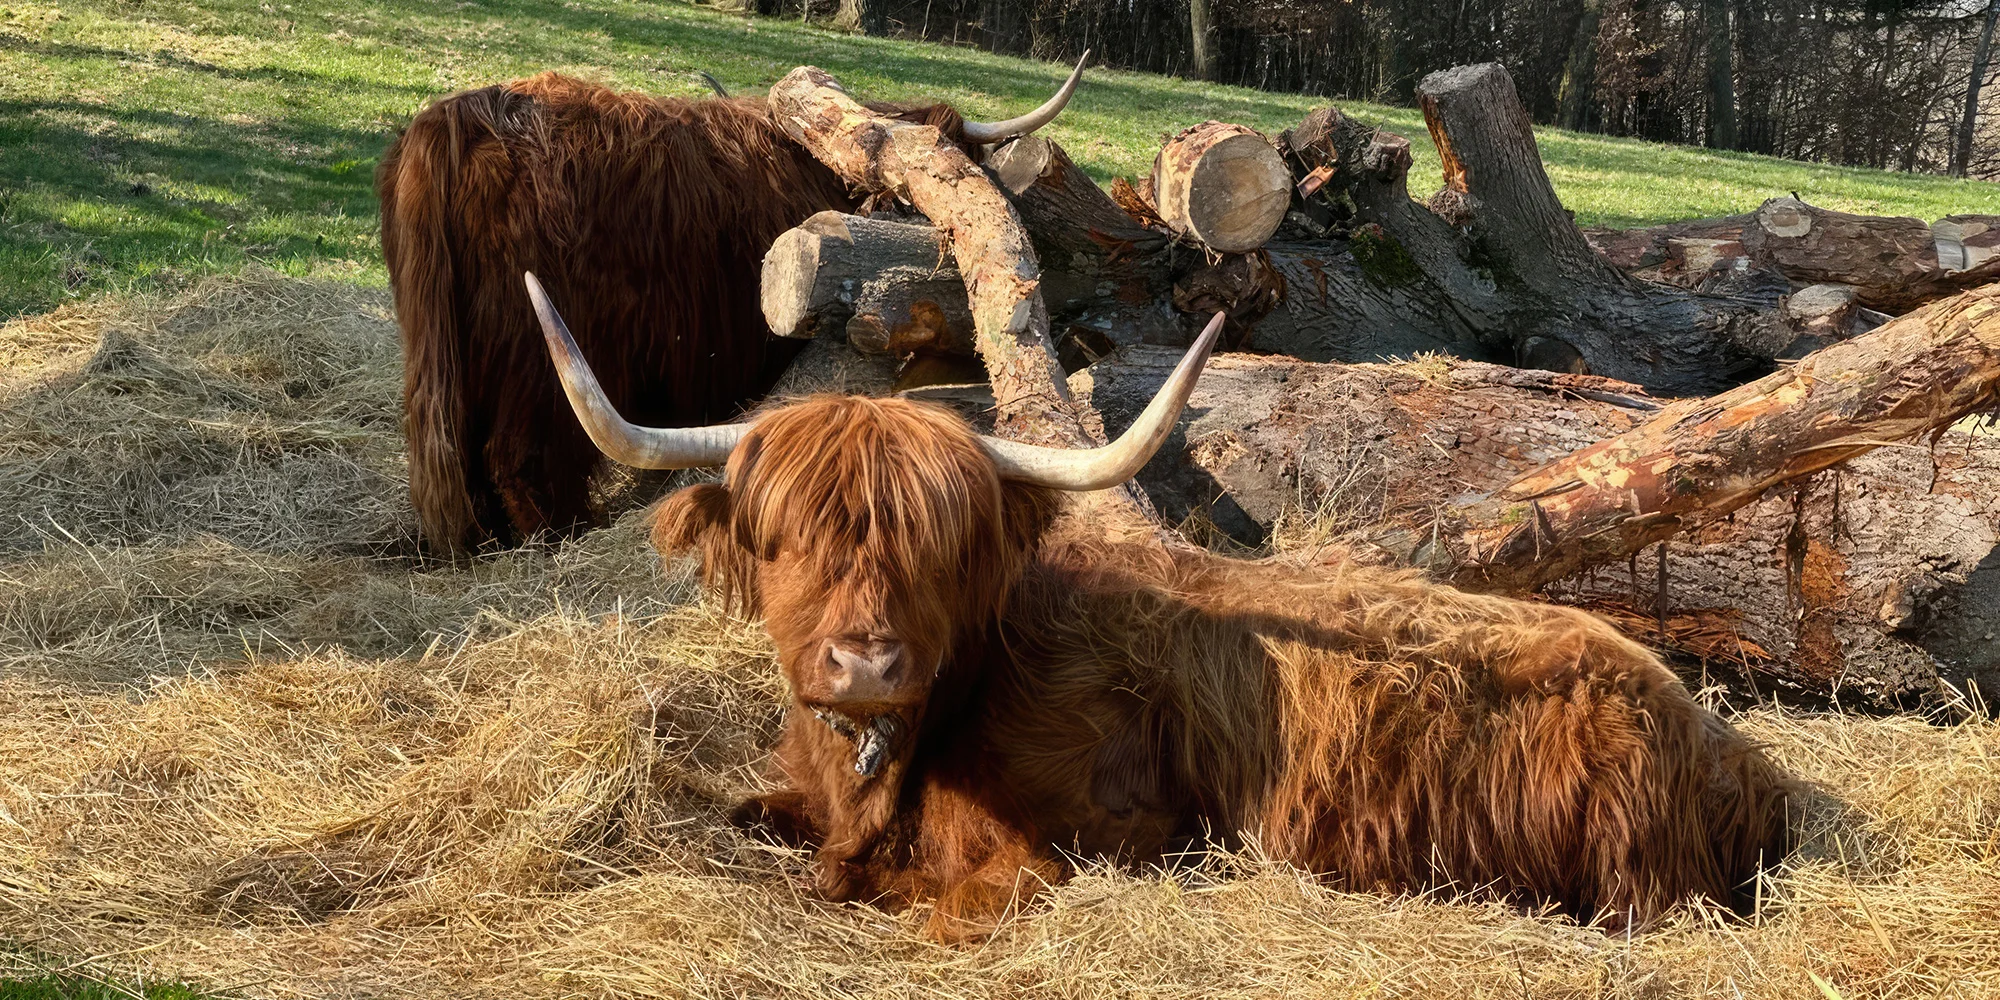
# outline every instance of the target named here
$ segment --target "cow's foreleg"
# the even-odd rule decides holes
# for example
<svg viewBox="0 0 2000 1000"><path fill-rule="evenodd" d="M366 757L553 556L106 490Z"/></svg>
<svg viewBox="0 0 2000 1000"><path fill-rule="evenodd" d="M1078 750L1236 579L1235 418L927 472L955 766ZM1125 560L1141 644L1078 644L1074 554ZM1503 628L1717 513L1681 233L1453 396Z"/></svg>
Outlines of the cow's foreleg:
<svg viewBox="0 0 2000 1000"><path fill-rule="evenodd" d="M763 833L781 845L797 849L814 849L821 841L821 832L813 819L805 795L793 789L785 789L745 799L732 809L729 818L731 824L739 828Z"/></svg>
<svg viewBox="0 0 2000 1000"><path fill-rule="evenodd" d="M903 895L912 899L933 898L936 904L925 926L925 935L942 943L965 942L991 934L1002 921L1063 876L1063 868L1038 834L1005 816L986 796L992 786L981 783L930 782L924 791L920 833L913 867L905 874Z"/></svg>

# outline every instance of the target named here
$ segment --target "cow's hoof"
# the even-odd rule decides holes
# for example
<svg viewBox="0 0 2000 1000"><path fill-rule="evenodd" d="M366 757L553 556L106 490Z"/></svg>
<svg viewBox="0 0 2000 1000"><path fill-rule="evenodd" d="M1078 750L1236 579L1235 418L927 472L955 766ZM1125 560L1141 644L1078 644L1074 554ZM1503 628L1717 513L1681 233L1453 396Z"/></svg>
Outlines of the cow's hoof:
<svg viewBox="0 0 2000 1000"><path fill-rule="evenodd" d="M794 792L781 792L747 798L730 811L729 820L732 825L752 833L759 834L783 846L802 849L813 848L817 842L817 832L805 811L803 797Z"/></svg>
<svg viewBox="0 0 2000 1000"><path fill-rule="evenodd" d="M817 864L815 874L815 886L824 899L834 902L848 902L860 897L860 874L858 867L845 861L822 858Z"/></svg>

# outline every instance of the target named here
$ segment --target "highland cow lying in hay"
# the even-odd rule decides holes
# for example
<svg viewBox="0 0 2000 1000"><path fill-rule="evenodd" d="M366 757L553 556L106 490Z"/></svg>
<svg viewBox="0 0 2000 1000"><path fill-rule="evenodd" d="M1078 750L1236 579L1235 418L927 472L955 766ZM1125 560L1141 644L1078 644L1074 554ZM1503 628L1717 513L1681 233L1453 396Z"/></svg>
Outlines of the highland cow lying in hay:
<svg viewBox="0 0 2000 1000"><path fill-rule="evenodd" d="M1478 888L1615 922L1646 921L1697 895L1741 906L1760 864L1774 863L1785 846L1785 780L1752 744L1702 707L1655 657L1599 619L1574 609L1460 592L1406 572L1239 561L1153 542L1110 543L1064 510L1061 491L1106 489L1135 473L1171 428L1221 325L1213 322L1141 418L1117 443L1091 451L1059 451L979 436L949 410L899 399L817 397L768 413L755 423L684 429L635 428L614 413L532 276L529 285L567 392L590 434L614 459L645 468L727 464L725 483L684 488L659 507L652 538L662 553L698 552L706 579L746 613L764 617L795 699L775 759L787 786L742 805L737 817L817 850L817 885L831 899L937 903L928 931L944 939L982 931L1031 886L1061 877L1070 855L1150 862L1209 830L1253 833L1267 852L1356 888Z"/></svg>

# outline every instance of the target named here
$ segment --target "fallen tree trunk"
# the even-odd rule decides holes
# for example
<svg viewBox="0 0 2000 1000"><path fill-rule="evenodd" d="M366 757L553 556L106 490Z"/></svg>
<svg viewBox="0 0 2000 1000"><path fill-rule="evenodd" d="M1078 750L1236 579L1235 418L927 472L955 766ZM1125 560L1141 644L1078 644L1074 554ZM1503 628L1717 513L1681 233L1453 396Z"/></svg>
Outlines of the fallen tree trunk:
<svg viewBox="0 0 2000 1000"><path fill-rule="evenodd" d="M1181 427L1139 478L1165 517L1250 542L1270 542L1430 566L1445 577L1475 586L1528 589L1611 613L1634 634L1698 658L1741 668L1739 681L1888 707L1948 697L1937 682L1976 682L2000 697L2000 645L1984 638L2000 627L2000 436L1944 427L1970 408L1992 407L2000 373L2000 291L1964 295L1721 398L1664 404L1608 379L1436 359L1392 365L1314 365L1286 359L1227 356L1213 361ZM1075 376L1074 389L1100 410L1113 430L1129 421L1168 367L1172 352L1133 347ZM1905 442L1928 431L1940 435L1931 447Z"/></svg>
<svg viewBox="0 0 2000 1000"><path fill-rule="evenodd" d="M1913 218L1852 215L1807 204L1792 196L1770 199L1752 213L1638 229L1585 231L1590 244L1613 266L1641 278L1697 289L1743 286L1750 274L1772 275L1794 286L1832 284L1851 287L1860 306L1896 314L1961 290L2000 279L2000 231L1993 216L1952 216L1930 225Z"/></svg>
<svg viewBox="0 0 2000 1000"><path fill-rule="evenodd" d="M1861 336L1819 351L1788 368L1715 397L1674 403L1644 425L1525 475L1491 497L1380 536L1379 543L1465 587L1525 592L1584 568L1625 558L1648 545L1714 522L1776 487L1872 450L1943 429L1970 413L1994 407L2000 382L2000 287L1988 287L1941 301Z"/></svg>
<svg viewBox="0 0 2000 1000"><path fill-rule="evenodd" d="M850 184L862 190L894 192L926 215L947 237L964 282L977 336L976 345L998 400L998 434L1038 444L1084 448L1098 443L1093 434L1094 416L1069 398L1048 329L1048 315L1039 288L1039 264L1017 213L989 178L935 128L878 117L853 100L828 73L802 65L773 86L767 99L786 132Z"/></svg>

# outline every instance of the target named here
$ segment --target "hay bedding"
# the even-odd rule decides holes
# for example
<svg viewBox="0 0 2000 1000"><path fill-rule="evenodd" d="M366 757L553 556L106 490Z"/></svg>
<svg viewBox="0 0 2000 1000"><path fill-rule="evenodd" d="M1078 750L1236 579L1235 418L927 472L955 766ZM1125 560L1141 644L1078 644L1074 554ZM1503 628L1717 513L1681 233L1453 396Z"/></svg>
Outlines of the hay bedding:
<svg viewBox="0 0 2000 1000"><path fill-rule="evenodd" d="M2000 726L1750 712L1739 721L1824 791L1799 812L1805 850L1763 888L1770 904L1758 925L1731 924L1699 909L1632 939L1488 904L1338 893L1249 853L1169 876L1090 871L1024 911L984 947L948 951L917 940L918 919L815 901L802 858L739 837L720 822L727 802L752 786L782 698L761 634L700 604L683 569L658 567L636 514L577 542L450 568L418 564L399 470L394 333L383 292L256 273L167 299L103 300L0 327L0 822L0 935L61 961L120 976L184 976L215 989L267 996L1149 996L1995 996L2000 985Z"/></svg>

